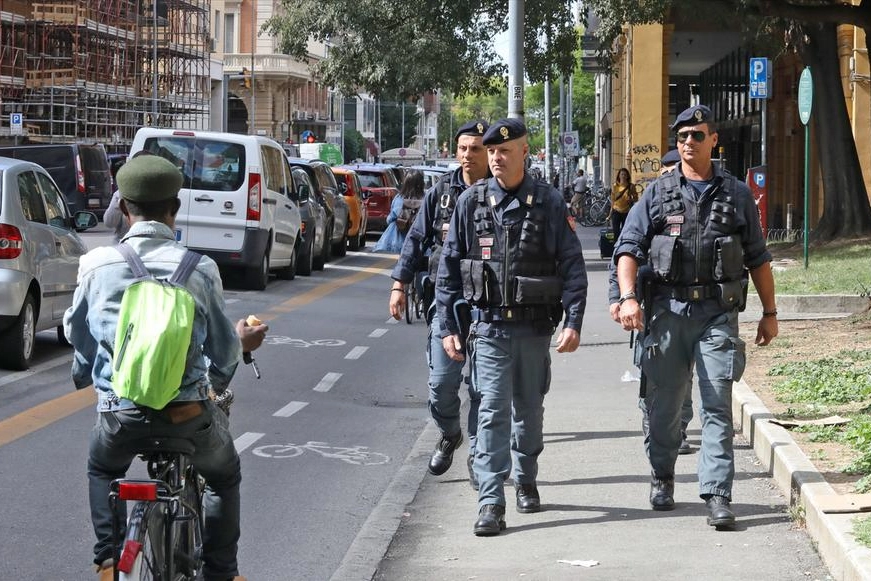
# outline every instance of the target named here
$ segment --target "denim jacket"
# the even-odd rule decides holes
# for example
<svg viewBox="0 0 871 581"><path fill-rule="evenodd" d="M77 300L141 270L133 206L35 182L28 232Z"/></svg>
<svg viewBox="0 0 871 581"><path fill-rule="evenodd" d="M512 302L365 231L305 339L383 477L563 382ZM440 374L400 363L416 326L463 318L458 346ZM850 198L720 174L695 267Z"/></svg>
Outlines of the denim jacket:
<svg viewBox="0 0 871 581"><path fill-rule="evenodd" d="M112 356L119 309L124 291L134 280L133 273L120 253L112 247L98 247L81 257L78 274L78 284L72 305L64 315L64 332L75 350L71 375L77 389L93 384L98 394L97 411L110 411L137 407L134 403L116 395L112 388ZM195 318L191 344L199 347L190 351L177 402L207 399L210 384L220 393L228 385L241 358L241 343L233 324L224 313L223 289L217 266L209 257L203 257L185 285L195 299ZM169 278L179 264L186 249L176 242L172 231L166 224L150 221L135 223L122 240L134 248L152 275L158 278Z"/></svg>

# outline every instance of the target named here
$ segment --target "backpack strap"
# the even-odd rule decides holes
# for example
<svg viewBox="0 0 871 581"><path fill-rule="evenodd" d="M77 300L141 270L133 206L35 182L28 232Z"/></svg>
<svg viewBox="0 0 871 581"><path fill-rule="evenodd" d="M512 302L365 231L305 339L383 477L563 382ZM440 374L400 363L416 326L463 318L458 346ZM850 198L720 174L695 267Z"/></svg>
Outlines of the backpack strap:
<svg viewBox="0 0 871 581"><path fill-rule="evenodd" d="M114 247L122 256L126 261L133 272L136 279L144 279L151 278L151 275L138 255L130 245L122 242L114 246Z"/></svg>
<svg viewBox="0 0 871 581"><path fill-rule="evenodd" d="M179 265L169 280L169 282L180 286L184 286L187 280L200 262L202 255L187 249Z"/></svg>

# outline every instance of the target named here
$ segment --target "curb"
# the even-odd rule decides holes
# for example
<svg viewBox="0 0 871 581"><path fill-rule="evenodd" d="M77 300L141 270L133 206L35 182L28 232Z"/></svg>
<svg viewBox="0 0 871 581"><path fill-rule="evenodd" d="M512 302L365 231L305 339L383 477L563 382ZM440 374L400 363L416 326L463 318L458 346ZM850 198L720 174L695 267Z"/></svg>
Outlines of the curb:
<svg viewBox="0 0 871 581"><path fill-rule="evenodd" d="M844 514L825 514L817 506L817 500L820 496L834 494L833 490L792 438L788 430L767 421L773 415L745 382L742 380L733 384L732 400L733 418L740 431L749 442L761 464L775 481L792 506L799 505L804 509L805 527L833 578L840 581L871 581L871 549L857 543L852 533L852 520L860 513Z"/></svg>
<svg viewBox="0 0 871 581"><path fill-rule="evenodd" d="M816 313L842 313L853 314L868 309L870 298L857 295L787 295L777 294L777 307L779 312L783 314ZM747 296L747 310L761 311L762 307L758 297L754 292Z"/></svg>

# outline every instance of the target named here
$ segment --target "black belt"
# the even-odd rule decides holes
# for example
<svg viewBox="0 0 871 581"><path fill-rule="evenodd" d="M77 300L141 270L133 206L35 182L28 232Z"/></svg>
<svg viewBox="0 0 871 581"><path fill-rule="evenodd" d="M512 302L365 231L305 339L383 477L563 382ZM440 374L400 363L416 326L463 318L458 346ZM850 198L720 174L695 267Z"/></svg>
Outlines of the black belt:
<svg viewBox="0 0 871 581"><path fill-rule="evenodd" d="M478 322L524 322L549 321L551 316L551 308L542 305L526 306L519 305L510 307L497 307L475 308L472 311L472 320Z"/></svg>
<svg viewBox="0 0 871 581"><path fill-rule="evenodd" d="M670 293L672 299L683 301L700 301L719 297L719 287L715 284L709 284L707 285L698 285L680 286L666 287Z"/></svg>

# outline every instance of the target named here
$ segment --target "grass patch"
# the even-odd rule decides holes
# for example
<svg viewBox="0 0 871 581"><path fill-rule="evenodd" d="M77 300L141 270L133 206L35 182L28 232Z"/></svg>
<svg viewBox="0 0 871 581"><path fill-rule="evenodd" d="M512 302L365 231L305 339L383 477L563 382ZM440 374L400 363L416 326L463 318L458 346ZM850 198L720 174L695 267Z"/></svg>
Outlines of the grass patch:
<svg viewBox="0 0 871 581"><path fill-rule="evenodd" d="M858 542L868 547L871 547L871 518L864 516L859 516L852 520L852 530Z"/></svg>
<svg viewBox="0 0 871 581"><path fill-rule="evenodd" d="M852 402L863 401L871 396L871 352L867 351L846 350L833 357L808 361L790 362L776 365L769 370L768 375L787 377L772 387L779 400L786 403L847 404Z"/></svg>
<svg viewBox="0 0 871 581"><path fill-rule="evenodd" d="M811 245L809 249L809 266L805 270L803 246L801 242L793 243L768 244L769 249L776 260L787 259L795 260L796 263L785 268L775 268L774 277L777 294L811 295L818 294L853 294L867 296L871 293L871 262L868 257L871 246L871 238L839 240L823 245Z"/></svg>

